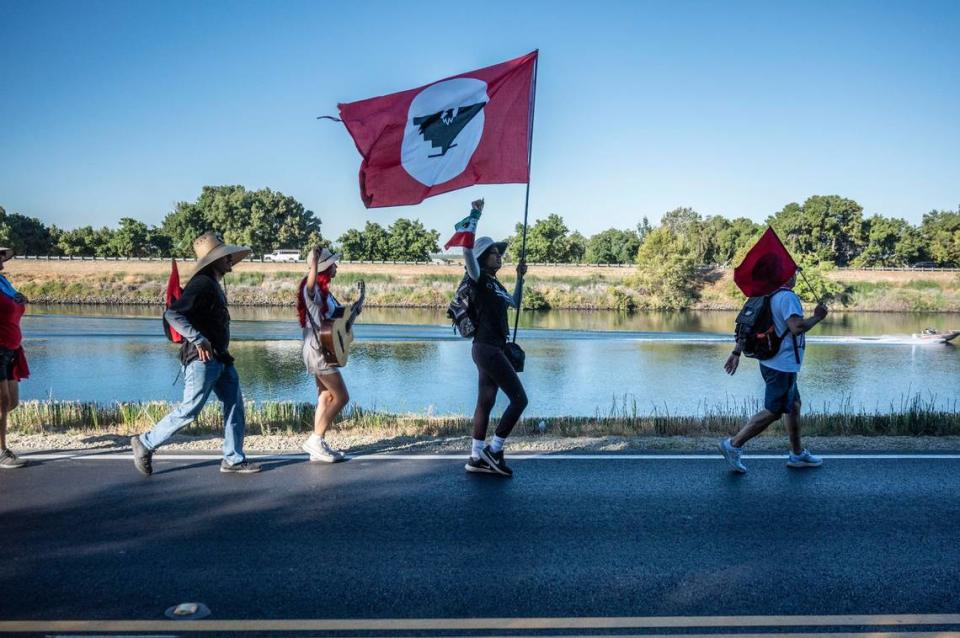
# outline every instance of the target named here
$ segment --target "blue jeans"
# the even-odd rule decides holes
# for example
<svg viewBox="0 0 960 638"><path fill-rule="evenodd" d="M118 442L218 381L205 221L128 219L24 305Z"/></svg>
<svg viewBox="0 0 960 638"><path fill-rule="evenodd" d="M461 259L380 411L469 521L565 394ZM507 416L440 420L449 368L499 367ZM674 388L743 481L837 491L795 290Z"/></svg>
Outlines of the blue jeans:
<svg viewBox="0 0 960 638"><path fill-rule="evenodd" d="M241 463L245 458L242 450L245 425L244 405L239 383L239 377L234 364L227 365L215 360L204 362L195 360L186 366L183 400L168 414L149 431L140 436L141 441L149 450L155 450L180 430L193 422L200 413L212 390L223 404L224 424L224 459L231 464Z"/></svg>

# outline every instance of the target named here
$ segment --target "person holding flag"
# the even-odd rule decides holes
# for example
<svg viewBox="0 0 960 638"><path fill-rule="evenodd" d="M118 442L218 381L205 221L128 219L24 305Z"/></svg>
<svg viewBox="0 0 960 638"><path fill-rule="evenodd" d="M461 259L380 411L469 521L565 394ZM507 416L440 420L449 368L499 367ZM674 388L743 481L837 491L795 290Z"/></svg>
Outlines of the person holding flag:
<svg viewBox="0 0 960 638"><path fill-rule="evenodd" d="M517 280L514 292L510 294L496 276L502 265L502 260L507 244L488 237L475 238L476 230L485 202L481 199L472 202L470 215L455 226L457 232L445 246L459 245L463 247L466 272L463 283L470 286L473 302L476 331L473 338L472 357L478 371L478 395L473 421L473 433L471 453L465 468L467 472L496 474L511 478L512 471L505 462L503 449L505 442L528 403L528 398L518 375L504 352L509 338L508 307L519 308L522 299L523 279L527 271L526 264L521 261L517 267ZM490 445L485 444L491 412L494 406L498 390L504 391L510 402L499 422Z"/></svg>
<svg viewBox="0 0 960 638"><path fill-rule="evenodd" d="M827 307L819 301L812 316L805 319L800 299L793 290L799 269L771 227L765 234L748 253L742 264L735 269L735 281L744 293L751 298L741 315L745 314L754 299L758 301L759 312L746 313L758 317L749 330L740 331L738 318L738 334L736 346L723 365L729 375L736 374L742 353L760 359L760 371L766 385L763 410L752 416L737 434L720 442L720 452L735 472L744 473L748 471L741 458L743 446L784 415L790 444L787 466L795 468L818 467L823 461L802 447L799 421L801 402L797 379L803 360L805 348L805 334L828 315ZM772 323L769 327L756 325L765 321ZM762 338L759 344L754 340Z"/></svg>

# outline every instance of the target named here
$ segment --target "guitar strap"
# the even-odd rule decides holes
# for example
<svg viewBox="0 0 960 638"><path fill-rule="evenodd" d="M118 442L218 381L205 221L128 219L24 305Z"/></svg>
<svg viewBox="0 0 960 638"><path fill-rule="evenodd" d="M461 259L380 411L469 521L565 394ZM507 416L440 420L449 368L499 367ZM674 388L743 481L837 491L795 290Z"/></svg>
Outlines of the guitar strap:
<svg viewBox="0 0 960 638"><path fill-rule="evenodd" d="M322 347L320 342L319 333L319 328L314 320L309 308L307 308L306 314L309 321L311 325L314 338L314 341L316 345L315 350L323 355ZM305 288L303 292L307 292ZM313 301L315 302L315 298Z"/></svg>

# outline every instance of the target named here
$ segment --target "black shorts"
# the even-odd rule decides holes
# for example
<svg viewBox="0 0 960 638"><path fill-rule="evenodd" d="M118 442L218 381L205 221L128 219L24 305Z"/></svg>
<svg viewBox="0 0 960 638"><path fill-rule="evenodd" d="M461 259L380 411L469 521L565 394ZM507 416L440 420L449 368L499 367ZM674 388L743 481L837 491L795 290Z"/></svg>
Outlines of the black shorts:
<svg viewBox="0 0 960 638"><path fill-rule="evenodd" d="M764 403L764 408L778 416L793 410L794 404L800 402L800 395L797 383L797 373L782 372L760 364L760 370L766 384Z"/></svg>
<svg viewBox="0 0 960 638"><path fill-rule="evenodd" d="M18 357L18 350L11 350L3 348L0 348L0 380L15 380L14 371Z"/></svg>

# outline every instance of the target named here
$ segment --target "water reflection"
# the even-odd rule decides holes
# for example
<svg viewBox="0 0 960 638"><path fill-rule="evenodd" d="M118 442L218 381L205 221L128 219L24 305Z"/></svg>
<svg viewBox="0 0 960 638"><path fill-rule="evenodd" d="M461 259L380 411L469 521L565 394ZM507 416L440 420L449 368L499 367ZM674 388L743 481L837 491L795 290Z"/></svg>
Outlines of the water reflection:
<svg viewBox="0 0 960 638"><path fill-rule="evenodd" d="M727 311L646 312L626 313L607 311L558 311L526 312L521 315L521 327L549 330L699 333L732 335L737 312ZM851 313L835 312L814 334L829 336L911 335L929 326L939 330L960 329L960 317L955 313ZM160 308L152 306L82 306L37 304L30 306L30 314L75 317L121 317L159 319ZM442 309L367 308L361 317L360 324L392 325L451 326ZM231 316L237 322L272 322L277 332L285 332L295 337L298 333L292 307L231 307Z"/></svg>
<svg viewBox="0 0 960 638"><path fill-rule="evenodd" d="M531 327L520 334L529 359L522 377L531 401L528 415L592 415L636 407L640 413L698 414L717 409L753 411L764 388L755 362L747 360L734 378L723 373L722 364L729 351L733 313L645 313L637 316L612 313L529 313ZM154 311L136 318L122 318L119 314L79 317L61 313L38 315L35 307L23 324L32 376L20 386L23 399L49 398L99 401L179 399L183 382L173 385L179 371L176 346L164 340ZM956 407L953 391L960 381L957 347L886 344L841 337L851 335L906 333L925 323L934 323L929 315L920 323L916 315L833 315L827 327L810 340L800 388L807 408L835 410L843 406L883 411L900 410L902 402L919 393L927 401L953 411ZM413 323L429 315L392 311L391 322L359 324L357 341L345 373L353 398L366 408L397 412L472 413L477 381L468 341L455 337L445 323ZM316 390L303 368L298 327L285 316L266 314L268 320L235 320L233 348L246 397L256 400L313 400ZM936 315L942 328L955 323L956 316ZM602 325L616 329L601 333Z"/></svg>

